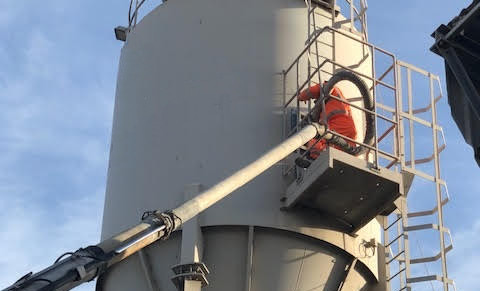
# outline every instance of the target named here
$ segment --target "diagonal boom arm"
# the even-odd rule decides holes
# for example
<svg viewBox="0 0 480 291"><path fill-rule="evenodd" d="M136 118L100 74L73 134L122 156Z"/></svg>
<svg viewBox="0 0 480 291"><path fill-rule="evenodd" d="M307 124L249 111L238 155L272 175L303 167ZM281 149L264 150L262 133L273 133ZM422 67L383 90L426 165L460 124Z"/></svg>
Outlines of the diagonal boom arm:
<svg viewBox="0 0 480 291"><path fill-rule="evenodd" d="M26 291L64 291L69 290L83 283L94 279L108 268L156 241L160 239L167 239L172 232L181 228L182 224L194 217L247 183L286 157L295 150L313 138L318 134L322 136L328 131L324 125L314 123L306 126L300 131L266 153L256 160L222 181L171 211L154 211L145 213L140 224L125 231L94 246L79 249L65 258L57 260L53 265L35 274L29 273L2 291L10 291L19 290Z"/></svg>

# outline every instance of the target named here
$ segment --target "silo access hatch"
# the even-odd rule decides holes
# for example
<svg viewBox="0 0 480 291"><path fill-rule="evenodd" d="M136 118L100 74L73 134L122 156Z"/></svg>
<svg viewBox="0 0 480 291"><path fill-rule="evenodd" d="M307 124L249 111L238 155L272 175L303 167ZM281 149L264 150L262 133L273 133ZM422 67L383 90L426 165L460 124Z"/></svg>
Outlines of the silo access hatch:
<svg viewBox="0 0 480 291"><path fill-rule="evenodd" d="M356 157L334 148L329 147L315 160L311 164L302 174L300 178L294 181L287 189L285 203L286 209L303 208L310 208L336 220L346 227L341 230L350 233L354 233L378 215L387 215L395 209L394 202L399 196L406 192L409 188L404 188L403 177L409 186L414 176L404 175L384 168L374 169L370 163L363 159Z"/></svg>

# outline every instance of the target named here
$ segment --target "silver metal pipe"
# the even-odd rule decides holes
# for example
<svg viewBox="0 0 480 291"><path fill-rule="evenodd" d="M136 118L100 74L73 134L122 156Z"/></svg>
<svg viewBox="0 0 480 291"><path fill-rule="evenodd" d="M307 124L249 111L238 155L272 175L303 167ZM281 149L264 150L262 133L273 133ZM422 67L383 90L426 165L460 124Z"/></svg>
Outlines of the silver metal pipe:
<svg viewBox="0 0 480 291"><path fill-rule="evenodd" d="M263 155L255 161L246 166L224 180L173 210L174 215L181 221L175 223L175 229L177 229L185 222L197 215L250 181L269 168L286 157L295 150L313 138L318 134L322 135L325 131L325 127L318 124L313 124L305 127L300 131Z"/></svg>
<svg viewBox="0 0 480 291"><path fill-rule="evenodd" d="M115 253L119 254L123 252L133 246L147 238L165 229L166 227L165 225L161 225L151 230L147 230L145 233L141 234L137 237L134 237L130 240L126 242L122 245L115 249Z"/></svg>

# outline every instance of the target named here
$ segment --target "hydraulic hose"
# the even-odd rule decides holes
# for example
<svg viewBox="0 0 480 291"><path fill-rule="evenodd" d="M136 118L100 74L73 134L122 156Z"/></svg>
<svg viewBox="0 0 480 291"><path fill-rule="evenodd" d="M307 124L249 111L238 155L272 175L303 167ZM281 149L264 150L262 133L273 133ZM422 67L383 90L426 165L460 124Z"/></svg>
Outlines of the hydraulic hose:
<svg viewBox="0 0 480 291"><path fill-rule="evenodd" d="M327 102L331 99L330 94L335 85L342 81L348 81L354 84L358 88L363 100L364 108L370 111L374 111L373 99L365 82L358 76L352 72L348 71L339 71L333 75L327 83L323 87L323 96L325 96L325 102ZM364 146L360 145L352 145L346 140L339 136L333 135L326 139L329 143L340 147L343 151L356 156L364 153L368 149ZM366 119L365 128L365 133L363 143L367 145L372 146L374 142L375 130L375 116L369 112L365 112ZM311 118L315 122L319 120L322 109L322 104L321 99L318 99L310 114Z"/></svg>

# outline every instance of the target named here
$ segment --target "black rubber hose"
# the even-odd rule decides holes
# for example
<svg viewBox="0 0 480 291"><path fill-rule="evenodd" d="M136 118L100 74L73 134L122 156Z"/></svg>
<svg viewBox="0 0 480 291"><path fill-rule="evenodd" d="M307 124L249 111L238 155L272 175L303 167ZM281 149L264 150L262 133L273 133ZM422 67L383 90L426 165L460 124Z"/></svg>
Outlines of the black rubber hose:
<svg viewBox="0 0 480 291"><path fill-rule="evenodd" d="M328 102L331 98L329 94L335 86L338 83L342 81L348 81L354 84L359 90L363 100L364 108L372 111L374 110L373 99L365 82L355 74L349 71L339 71L333 75L327 83L323 87L323 93L326 97L325 102ZM359 155L365 152L367 148L360 145L351 145L345 139L338 136L333 136L328 142L337 146L347 153L354 155ZM366 119L364 140L363 143L367 145L373 146L375 133L375 119L374 115L368 112L365 112ZM322 102L318 99L310 115L312 120L318 121L320 118L320 114L322 110Z"/></svg>

